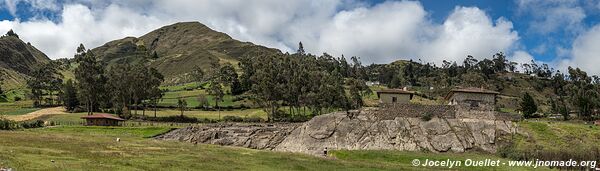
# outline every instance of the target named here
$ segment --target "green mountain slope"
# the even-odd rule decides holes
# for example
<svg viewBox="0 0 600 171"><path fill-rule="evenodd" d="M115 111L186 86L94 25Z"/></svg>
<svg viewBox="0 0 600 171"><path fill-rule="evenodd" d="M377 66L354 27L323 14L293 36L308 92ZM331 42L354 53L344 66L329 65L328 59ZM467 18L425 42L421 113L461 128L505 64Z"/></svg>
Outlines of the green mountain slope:
<svg viewBox="0 0 600 171"><path fill-rule="evenodd" d="M19 88L24 87L25 81L29 74L36 65L49 62L50 60L45 54L34 47L30 43L25 43L17 37L9 36L2 36L0 39L0 74L4 79L2 87L7 90Z"/></svg>
<svg viewBox="0 0 600 171"><path fill-rule="evenodd" d="M165 84L170 84L183 83L192 81L189 74L193 69L197 65L206 69L211 66L211 63L236 63L240 57L257 52L280 53L279 50L253 44L249 42L243 42L233 39L225 33L217 32L198 22L184 22L162 27L138 38L134 37L128 37L110 42L91 50L110 66L116 63L130 63L149 62L150 66L156 67L165 77Z"/></svg>

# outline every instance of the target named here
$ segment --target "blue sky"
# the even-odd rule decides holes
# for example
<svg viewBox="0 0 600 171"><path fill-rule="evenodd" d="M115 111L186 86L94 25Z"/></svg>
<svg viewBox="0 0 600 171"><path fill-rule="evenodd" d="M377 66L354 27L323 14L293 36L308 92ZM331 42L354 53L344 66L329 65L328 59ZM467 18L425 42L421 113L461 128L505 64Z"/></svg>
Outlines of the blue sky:
<svg viewBox="0 0 600 171"><path fill-rule="evenodd" d="M130 1L103 0L99 1L79 0L5 0L0 2L0 31L12 29L53 58L71 57L76 44L83 43L90 47L98 46L108 41L128 36L139 36L161 26L181 21L199 21L216 30L227 33L237 39L277 48L287 51L293 51L298 41L303 41L309 52L320 54L325 52L338 56L359 56L367 63L385 63L400 59L421 59L425 61L439 63L443 60L459 61L468 54L480 59L489 58L496 52L503 51L514 61L525 62L533 59L561 69L571 65L590 70L594 73L600 73L594 64L600 62L595 46L600 35L599 17L600 13L600 0L464 0L446 1L434 0L412 1L301 0L285 2L275 0L253 1L234 0L206 1L183 0L171 1L164 0Z"/></svg>

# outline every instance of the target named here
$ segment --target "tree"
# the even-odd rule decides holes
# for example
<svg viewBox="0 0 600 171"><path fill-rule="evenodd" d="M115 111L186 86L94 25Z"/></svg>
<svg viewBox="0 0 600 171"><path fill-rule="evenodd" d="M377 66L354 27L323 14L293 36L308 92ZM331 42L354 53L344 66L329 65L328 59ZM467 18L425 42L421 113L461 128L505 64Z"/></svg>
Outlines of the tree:
<svg viewBox="0 0 600 171"><path fill-rule="evenodd" d="M0 73L0 98L2 98L6 100L6 94L5 96L4 92L2 88L2 86L4 79L4 74Z"/></svg>
<svg viewBox="0 0 600 171"><path fill-rule="evenodd" d="M77 50L76 58L79 58L79 66L75 70L74 74L76 79L78 83L77 85L80 98L80 101L86 105L86 110L89 115L93 114L94 110L99 109L100 103L106 98L104 92L107 79L104 74L104 66L105 66L102 62L97 60L96 56L88 49L86 53L84 46L80 46Z"/></svg>
<svg viewBox="0 0 600 171"><path fill-rule="evenodd" d="M131 101L132 90L131 86L132 81L130 77L131 67L129 64L118 64L111 66L107 73L107 76L109 80L107 83L107 87L111 90L110 94L112 105L117 114L121 114L129 117L131 113L129 108L132 100Z"/></svg>
<svg viewBox="0 0 600 171"><path fill-rule="evenodd" d="M567 91L565 88L567 84L567 82L565 79L565 75L561 73L558 71L552 78L552 85L554 92L558 97L558 98L559 99L555 100L556 109L555 107L555 112L560 113L563 117L564 121L569 119L569 114L567 104L565 101L565 97L567 96Z"/></svg>
<svg viewBox="0 0 600 171"><path fill-rule="evenodd" d="M210 85L207 91L208 91L208 94L212 96L214 101L215 101L215 108L217 108L218 109L219 119L221 119L219 102L223 101L224 93L221 84L217 81L216 80L210 82Z"/></svg>
<svg viewBox="0 0 600 171"><path fill-rule="evenodd" d="M573 101L573 105L577 107L580 117L586 120L592 120L592 113L593 109L599 106L598 101L600 98L596 85L592 84L592 78L589 77L586 72L583 71L578 68L574 69L570 67L568 69L570 79L573 85L569 87L572 101Z"/></svg>
<svg viewBox="0 0 600 171"><path fill-rule="evenodd" d="M510 64L509 64L507 59L503 52L498 52L500 53L496 53L493 57L493 59L492 59L495 72L502 72L506 71L506 70Z"/></svg>
<svg viewBox="0 0 600 171"><path fill-rule="evenodd" d="M223 82L225 82L229 81L230 77L229 76L231 75L228 75L230 71L229 67L234 68L230 65L225 65L221 67L217 64L212 64L212 70L209 70L208 78L209 86L207 90L207 93L212 96L214 101L215 101L215 106L218 110L219 115L219 119L221 118L220 115L220 108L219 103L223 101L223 98L225 94L223 89L222 84L228 84ZM231 71L234 72L236 71Z"/></svg>
<svg viewBox="0 0 600 171"><path fill-rule="evenodd" d="M405 65L403 72L404 70L404 78L405 78L409 85L415 86L417 83L417 79L415 75L415 68L412 60L410 60L406 66Z"/></svg>
<svg viewBox="0 0 600 171"><path fill-rule="evenodd" d="M53 105L55 93L59 94L62 86L62 74L59 73L56 65L53 61L49 63L36 66L30 74L31 76L27 81L27 85L31 92L30 96L34 101L34 106L38 106L42 105L42 100L44 100L44 96L49 96L47 101L49 105Z"/></svg>
<svg viewBox="0 0 600 171"><path fill-rule="evenodd" d="M227 86L232 86L234 82L239 78L236 77L238 77L237 73L235 71L234 67L230 64L224 64L219 70L217 83L218 82Z"/></svg>
<svg viewBox="0 0 600 171"><path fill-rule="evenodd" d="M6 34L6 36L10 36L14 37L19 38L19 37L11 28Z"/></svg>
<svg viewBox="0 0 600 171"><path fill-rule="evenodd" d="M77 98L77 92L75 84L71 79L68 79L64 85L63 86L62 94L63 106L64 104L66 110L69 111L73 111L79 106L79 102Z"/></svg>
<svg viewBox="0 0 600 171"><path fill-rule="evenodd" d="M475 69L478 62L478 60L473 57L474 56L468 55L466 59L465 59L463 63L463 67L467 70Z"/></svg>
<svg viewBox="0 0 600 171"><path fill-rule="evenodd" d="M204 94L200 94L197 98L198 104L198 106L196 107L205 109L209 106L209 102L208 100Z"/></svg>
<svg viewBox="0 0 600 171"><path fill-rule="evenodd" d="M147 67L141 63L140 63L133 66L130 74L129 72L131 84L131 90L133 103L135 108L135 113L133 114L137 115L137 111L139 110L139 105L143 103L149 96L148 89L149 84L148 82L153 79L151 78ZM143 116L145 116L145 109L143 109Z"/></svg>
<svg viewBox="0 0 600 171"><path fill-rule="evenodd" d="M348 80L349 91L350 93L351 109L356 109L360 108L364 105L363 98L366 95L368 95L372 93L371 89L367 86L364 80L356 79L352 78Z"/></svg>
<svg viewBox="0 0 600 171"><path fill-rule="evenodd" d="M179 108L181 113L180 116L182 117L185 115L183 115L185 110L187 109L187 101L185 99L179 98L178 99L178 108Z"/></svg>
<svg viewBox="0 0 600 171"><path fill-rule="evenodd" d="M523 116L526 118L531 118L535 112L537 112L538 109L536 104L533 98L530 94L526 92L522 97L521 108L523 112Z"/></svg>
<svg viewBox="0 0 600 171"><path fill-rule="evenodd" d="M197 82L200 83L204 81L205 81L206 74L205 73L200 66L196 65L198 66L194 66L194 68L191 73L192 79L192 80Z"/></svg>
<svg viewBox="0 0 600 171"><path fill-rule="evenodd" d="M297 54L302 55L306 54L305 53L305 52L302 42L299 42L298 51L297 49Z"/></svg>
<svg viewBox="0 0 600 171"><path fill-rule="evenodd" d="M157 109L157 105L160 100L164 96L164 92L160 89L160 84L164 81L164 77L158 70L154 68L151 68L147 71L149 71L149 78L146 83L147 89L146 89L148 97L147 98L154 107L154 117L156 117Z"/></svg>

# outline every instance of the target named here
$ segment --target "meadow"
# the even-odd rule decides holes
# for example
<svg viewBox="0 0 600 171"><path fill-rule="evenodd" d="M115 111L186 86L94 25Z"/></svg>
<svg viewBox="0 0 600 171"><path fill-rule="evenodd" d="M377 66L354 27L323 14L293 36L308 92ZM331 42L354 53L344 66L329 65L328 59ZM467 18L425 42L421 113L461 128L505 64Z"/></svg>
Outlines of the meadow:
<svg viewBox="0 0 600 171"><path fill-rule="evenodd" d="M95 127L73 126L59 126L15 131L0 131L0 167L9 167L18 170L458 170L534 170L530 168L484 167L462 167L449 169L445 167L416 167L411 164L412 159L431 159L440 160L451 159L455 160L476 159L501 159L490 154L468 153L463 154L387 151L332 151L328 157L311 156L304 154L277 152L211 145L185 143L181 142L156 140L149 138L167 131L171 128L159 127ZM116 138L121 138L117 143Z"/></svg>

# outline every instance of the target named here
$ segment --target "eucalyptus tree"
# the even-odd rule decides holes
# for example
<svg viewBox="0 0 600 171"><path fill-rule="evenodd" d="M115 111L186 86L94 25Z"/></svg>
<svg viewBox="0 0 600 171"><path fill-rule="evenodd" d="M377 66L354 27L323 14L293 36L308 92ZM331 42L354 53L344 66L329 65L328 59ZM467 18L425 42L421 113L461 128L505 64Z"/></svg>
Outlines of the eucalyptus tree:
<svg viewBox="0 0 600 171"><path fill-rule="evenodd" d="M78 82L77 86L79 94L81 101L85 104L88 115L93 114L94 110L99 109L99 105L105 96L105 86L107 79L104 74L105 70L105 64L97 59L95 55L89 50L86 51L85 47L81 46L77 48L77 52L75 56L79 64L74 72L75 78Z"/></svg>
<svg viewBox="0 0 600 171"><path fill-rule="evenodd" d="M52 62L49 63L38 65L33 70L30 74L31 77L27 80L27 86L31 91L30 95L32 100L34 100L34 106L40 106L45 95L49 96L48 101L50 105L53 105L54 97L55 93L59 94L62 84L62 80L63 76L58 70L56 65Z"/></svg>

